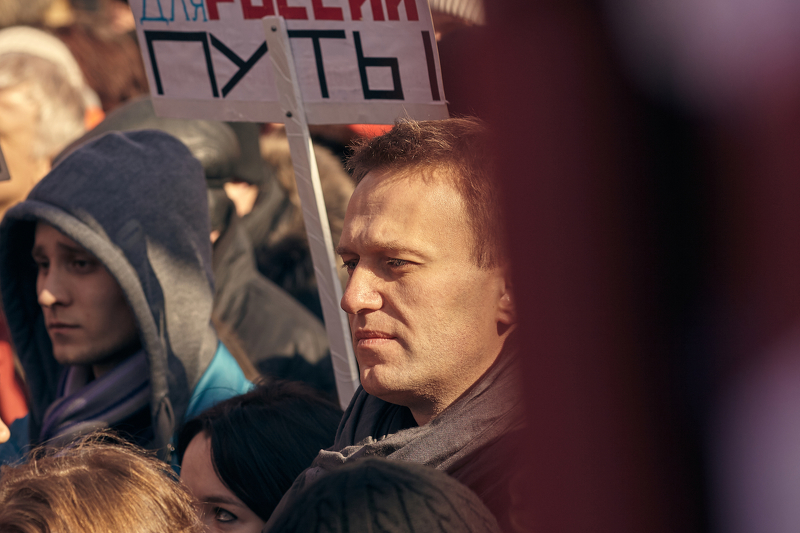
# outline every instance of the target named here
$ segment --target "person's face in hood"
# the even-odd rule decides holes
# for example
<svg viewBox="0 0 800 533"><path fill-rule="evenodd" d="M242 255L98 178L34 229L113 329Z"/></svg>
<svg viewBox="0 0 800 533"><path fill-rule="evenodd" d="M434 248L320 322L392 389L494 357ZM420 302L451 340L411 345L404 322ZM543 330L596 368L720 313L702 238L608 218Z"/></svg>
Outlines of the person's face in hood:
<svg viewBox="0 0 800 533"><path fill-rule="evenodd" d="M37 284L38 301L42 308L48 333L52 342L54 358L61 364L78 365L92 365L97 376L114 367L131 354L138 342L138 330L133 313L119 285L100 261L83 247L45 222L37 222L32 256L38 267Z"/></svg>

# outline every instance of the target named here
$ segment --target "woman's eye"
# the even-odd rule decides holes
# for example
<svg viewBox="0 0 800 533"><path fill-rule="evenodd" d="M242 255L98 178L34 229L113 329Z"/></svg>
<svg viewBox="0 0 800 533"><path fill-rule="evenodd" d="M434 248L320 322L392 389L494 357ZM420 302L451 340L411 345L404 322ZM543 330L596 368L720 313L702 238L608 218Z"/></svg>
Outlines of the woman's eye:
<svg viewBox="0 0 800 533"><path fill-rule="evenodd" d="M226 523L234 521L238 519L238 517L232 513L222 508L215 508L214 511L215 521Z"/></svg>

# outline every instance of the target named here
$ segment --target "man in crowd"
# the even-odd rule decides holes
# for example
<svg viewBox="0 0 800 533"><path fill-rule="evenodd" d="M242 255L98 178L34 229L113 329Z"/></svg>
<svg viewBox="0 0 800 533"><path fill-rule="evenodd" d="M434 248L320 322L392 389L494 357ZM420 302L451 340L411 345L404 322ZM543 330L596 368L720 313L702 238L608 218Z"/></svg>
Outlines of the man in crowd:
<svg viewBox="0 0 800 533"><path fill-rule="evenodd" d="M213 294L206 185L202 166L179 140L163 132L147 130L127 133L109 133L90 142L68 155L32 190L25 201L9 209L0 225L0 289L11 335L24 369L30 394L30 415L11 424L11 440L0 446L0 464L22 457L28 444L67 442L80 435L103 427L116 430L135 443L157 451L168 459L171 439L178 425L216 402L252 388L230 353L219 341L210 322ZM0 441L8 436L0 427Z"/></svg>
<svg viewBox="0 0 800 533"><path fill-rule="evenodd" d="M483 125L473 118L425 122L400 121L390 132L357 148L349 163L357 185L348 207L338 250L350 277L340 305L348 314L362 382L342 420L333 448L321 452L313 464L296 482L273 517L290 511L299 491L326 471L350 461L369 456L421 463L443 470L475 491L508 530L513 499L508 461L517 444L513 434L523 423L516 379L513 337L515 314L503 243L502 221L496 192L492 186L491 159Z"/></svg>

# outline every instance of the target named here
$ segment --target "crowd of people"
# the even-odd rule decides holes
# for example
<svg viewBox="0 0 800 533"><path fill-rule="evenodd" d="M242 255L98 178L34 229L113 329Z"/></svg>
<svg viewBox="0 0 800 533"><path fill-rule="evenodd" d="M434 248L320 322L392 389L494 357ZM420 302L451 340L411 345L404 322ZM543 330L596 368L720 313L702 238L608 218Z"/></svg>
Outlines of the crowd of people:
<svg viewBox="0 0 800 533"><path fill-rule="evenodd" d="M0 184L0 530L5 532L200 531L249 532L376 531L519 532L521 503L514 493L519 473L508 467L508 458L518 453L524 424L515 338L516 314L487 128L479 118L466 116L437 121L399 120L383 134L365 134L363 129L318 130L315 150L343 288L341 307L348 316L361 385L342 412L285 134L277 125L158 118L146 91L122 1L52 1L0 9L0 144L10 179ZM460 12L440 13L441 29L481 22L476 2L464 2Z"/></svg>

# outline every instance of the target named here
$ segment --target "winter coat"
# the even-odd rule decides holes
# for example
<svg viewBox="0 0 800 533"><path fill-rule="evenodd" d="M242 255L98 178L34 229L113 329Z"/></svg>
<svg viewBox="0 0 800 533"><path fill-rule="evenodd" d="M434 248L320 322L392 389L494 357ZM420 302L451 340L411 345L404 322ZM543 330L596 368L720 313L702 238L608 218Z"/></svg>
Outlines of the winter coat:
<svg viewBox="0 0 800 533"><path fill-rule="evenodd" d="M213 312L218 321L227 325L238 339L247 356L261 374L277 379L287 379L303 381L335 397L336 393L334 376L328 349L328 339L323 325L314 315L282 289L257 271L251 245L236 215L231 212L221 235L214 245L213 268L216 281L216 292Z"/></svg>

